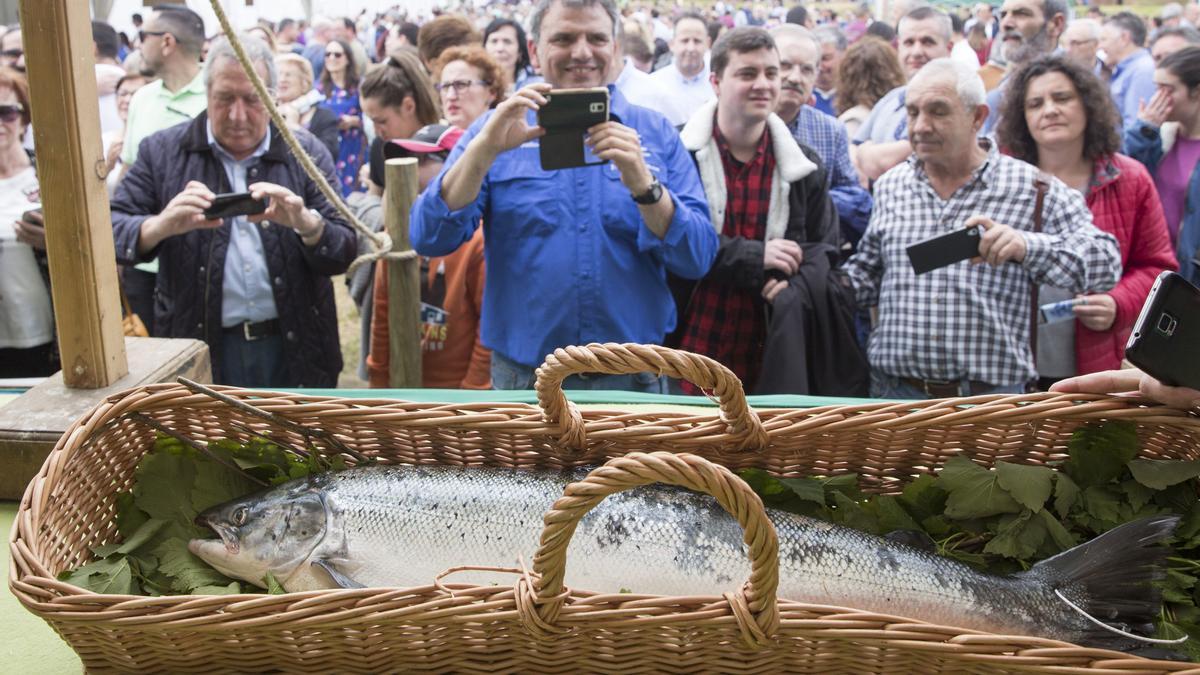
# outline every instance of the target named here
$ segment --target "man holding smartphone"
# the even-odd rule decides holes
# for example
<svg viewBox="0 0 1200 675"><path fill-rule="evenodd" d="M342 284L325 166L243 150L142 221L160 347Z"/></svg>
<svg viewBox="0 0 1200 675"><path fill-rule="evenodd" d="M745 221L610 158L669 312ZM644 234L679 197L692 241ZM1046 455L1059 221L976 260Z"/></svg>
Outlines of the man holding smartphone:
<svg viewBox="0 0 1200 675"><path fill-rule="evenodd" d="M155 335L205 340L210 350L215 383L259 387L335 387L342 363L330 276L344 272L356 254L356 236L310 180L269 121L268 114L226 40L222 37L211 48L204 73L208 109L194 120L158 132L141 143L137 159L111 201L117 261L127 264L157 257L160 263L155 292ZM268 89L276 85L274 55L263 41L246 36L241 41ZM333 185L338 183L328 150L310 132L295 130L300 143ZM218 199L218 193L243 193Z"/></svg>
<svg viewBox="0 0 1200 675"><path fill-rule="evenodd" d="M982 80L972 69L947 57L929 62L912 79L905 94L911 157L882 176L875 186L875 210L857 251L845 265L860 305L878 308L878 322L868 344L872 396L897 399L930 398L1020 392L1037 376L1030 344L1032 284L1049 284L1075 293L1107 291L1116 284L1122 267L1115 237L1096 228L1082 196L1051 175L1043 197L1037 197L1037 168L999 153L995 145L977 138L988 112ZM906 251L915 243L978 225L976 259L963 260L917 275ZM1032 231L1040 218L1041 232Z"/></svg>
<svg viewBox="0 0 1200 675"><path fill-rule="evenodd" d="M696 169L667 118L658 113L632 105L610 84L610 121L588 128L587 147L605 164L552 171L541 169L538 140L546 131L536 124L536 113L553 89L608 86L620 66L616 36L618 13L612 0L538 0L531 18L530 54L542 71L546 82L526 86L475 123L448 158L445 171L423 192L412 210L411 234L414 248L422 255L445 256L469 240L483 220L487 274L482 321L482 341L493 350L492 376L495 389L532 389L535 368L557 347L594 342L660 343L676 323L675 306L666 282L666 271L691 280L704 276L716 255L717 243ZM665 378L647 373L632 376L570 377L565 387L665 392Z"/></svg>

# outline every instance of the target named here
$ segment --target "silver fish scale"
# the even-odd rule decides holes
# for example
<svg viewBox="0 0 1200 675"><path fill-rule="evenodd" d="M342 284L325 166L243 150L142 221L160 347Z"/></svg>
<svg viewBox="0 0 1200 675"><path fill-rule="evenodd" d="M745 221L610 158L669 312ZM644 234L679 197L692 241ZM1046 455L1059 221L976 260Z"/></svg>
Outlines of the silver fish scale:
<svg viewBox="0 0 1200 675"><path fill-rule="evenodd" d="M531 566L543 526L542 516L562 494L564 486L584 474L556 474L481 468L467 470L429 467L366 467L331 475L324 489L332 516L325 539L311 557L333 560L348 577L367 586L416 586L428 584L449 567L470 565L504 567ZM965 565L837 525L769 509L780 543L780 597L798 601L851 607L993 632L1062 635L1064 626L1077 624L1056 599L1022 579L981 575ZM751 572L739 525L710 497L678 488L650 486L610 496L582 519L568 550L566 580L568 587L601 592L629 592L662 595L715 595L740 588ZM515 577L472 574L446 580L511 585Z"/></svg>

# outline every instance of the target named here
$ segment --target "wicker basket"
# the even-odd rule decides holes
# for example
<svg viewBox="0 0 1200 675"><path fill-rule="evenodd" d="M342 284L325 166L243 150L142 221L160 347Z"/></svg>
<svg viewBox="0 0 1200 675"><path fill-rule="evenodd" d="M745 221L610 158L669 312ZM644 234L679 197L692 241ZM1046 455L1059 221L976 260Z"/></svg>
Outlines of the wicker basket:
<svg viewBox="0 0 1200 675"><path fill-rule="evenodd" d="M776 542L757 497L725 468L760 467L780 476L859 472L864 490L895 492L915 474L930 472L949 457L965 452L984 465L1000 460L1037 464L1064 457L1069 434L1083 422L1119 418L1136 423L1146 458L1200 458L1200 418L1130 398L1048 394L758 411L748 408L737 378L710 359L662 348L632 345L593 345L556 351L538 372L539 406L508 404L445 405L307 396L229 389L222 391L300 424L332 431L345 445L386 462L555 467L613 462L572 487L549 513L531 572L514 574L512 587L474 586L443 579L418 588L333 590L279 595L135 597L93 594L56 580L56 575L90 560L89 548L116 539L114 494L129 488L135 465L152 445L155 431L127 416L136 411L195 439L246 438L248 431L296 435L177 385L156 385L111 397L68 429L24 495L11 538L10 588L27 608L43 618L76 650L88 670L368 672L390 671L807 672L962 672L1145 673L1185 671L1194 664L1159 662L1040 638L993 635L842 608L776 601ZM711 492L743 523L751 558L751 579L722 597L596 595L562 587L566 545L578 518L606 494L659 479ZM689 379L720 398L720 414L580 411L566 402L559 385L570 373L624 373L649 370Z"/></svg>

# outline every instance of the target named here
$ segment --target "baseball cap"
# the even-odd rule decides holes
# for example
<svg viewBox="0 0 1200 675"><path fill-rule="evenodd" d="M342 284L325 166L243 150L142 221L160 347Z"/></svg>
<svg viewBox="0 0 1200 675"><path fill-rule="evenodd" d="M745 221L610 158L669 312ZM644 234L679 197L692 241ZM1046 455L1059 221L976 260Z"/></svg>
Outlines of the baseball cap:
<svg viewBox="0 0 1200 675"><path fill-rule="evenodd" d="M462 128L441 124L431 124L421 128L409 139L399 139L393 140L384 146L384 158L389 159L431 153L448 153L455 145L463 133Z"/></svg>

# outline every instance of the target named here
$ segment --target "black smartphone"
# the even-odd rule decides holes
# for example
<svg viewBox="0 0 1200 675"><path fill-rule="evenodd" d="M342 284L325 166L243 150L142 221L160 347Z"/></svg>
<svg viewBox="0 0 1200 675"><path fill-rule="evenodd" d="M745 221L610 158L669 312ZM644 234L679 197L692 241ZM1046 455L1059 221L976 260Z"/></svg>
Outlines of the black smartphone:
<svg viewBox="0 0 1200 675"><path fill-rule="evenodd" d="M268 206L267 198L255 199L248 191L239 193L225 193L216 195L211 204L204 212L205 219L213 220L246 215L256 215L265 212Z"/></svg>
<svg viewBox="0 0 1200 675"><path fill-rule="evenodd" d="M906 249L915 273L919 275L943 267L979 256L980 226L972 226L934 237L912 245Z"/></svg>
<svg viewBox="0 0 1200 675"><path fill-rule="evenodd" d="M1176 272L1165 271L1158 276L1138 317L1126 346L1126 358L1145 372L1168 385L1200 389L1200 290Z"/></svg>
<svg viewBox="0 0 1200 675"><path fill-rule="evenodd" d="M596 88L552 90L546 96L548 100L538 111L538 124L547 131L538 144L542 170L552 170L602 164L602 161L589 161L584 139L588 128L609 120L609 91L603 87Z"/></svg>

